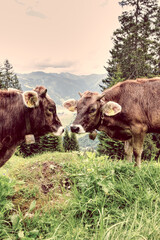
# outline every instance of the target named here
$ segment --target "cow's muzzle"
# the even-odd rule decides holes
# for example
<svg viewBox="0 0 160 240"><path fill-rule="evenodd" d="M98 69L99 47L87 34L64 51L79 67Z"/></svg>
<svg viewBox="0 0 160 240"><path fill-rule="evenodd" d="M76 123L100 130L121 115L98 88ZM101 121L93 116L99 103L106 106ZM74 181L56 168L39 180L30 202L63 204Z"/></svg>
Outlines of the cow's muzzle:
<svg viewBox="0 0 160 240"><path fill-rule="evenodd" d="M70 128L72 132L77 133L85 133L86 132L82 126L80 125L71 125Z"/></svg>
<svg viewBox="0 0 160 240"><path fill-rule="evenodd" d="M77 126L72 126L70 127L72 132L77 133L79 132L79 127Z"/></svg>

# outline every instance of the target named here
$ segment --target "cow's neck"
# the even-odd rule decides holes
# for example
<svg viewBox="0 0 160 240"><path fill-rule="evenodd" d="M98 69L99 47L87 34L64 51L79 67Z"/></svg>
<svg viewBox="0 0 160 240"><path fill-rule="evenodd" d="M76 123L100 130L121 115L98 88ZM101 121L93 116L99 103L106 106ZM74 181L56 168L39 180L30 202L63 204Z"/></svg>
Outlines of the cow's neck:
<svg viewBox="0 0 160 240"><path fill-rule="evenodd" d="M26 107L25 108L25 120L26 130L26 134L31 134L32 130L31 131L31 126L30 117L31 109L30 109Z"/></svg>
<svg viewBox="0 0 160 240"><path fill-rule="evenodd" d="M30 119L30 116L32 109L30 109L26 107L25 108L25 118L26 132L25 138L26 144L31 144L35 143L35 139L32 131Z"/></svg>
<svg viewBox="0 0 160 240"><path fill-rule="evenodd" d="M102 113L101 112L99 121L96 128L96 129L102 131L102 128L104 124L104 114Z"/></svg>

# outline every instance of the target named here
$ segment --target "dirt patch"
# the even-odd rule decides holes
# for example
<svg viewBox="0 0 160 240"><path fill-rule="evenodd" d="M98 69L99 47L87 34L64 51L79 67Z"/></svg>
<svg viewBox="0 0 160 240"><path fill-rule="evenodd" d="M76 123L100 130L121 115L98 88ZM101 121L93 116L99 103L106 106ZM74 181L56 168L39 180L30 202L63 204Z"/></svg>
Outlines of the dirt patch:
<svg viewBox="0 0 160 240"><path fill-rule="evenodd" d="M23 184L17 184L15 187L16 192L12 199L15 206L16 207L20 206L22 212L26 212L29 208L30 204L33 200L36 200L36 209L45 209L53 208L57 203L60 207L62 203L64 203L66 198L70 197L71 192L70 190L73 184L69 178L67 174L63 169L63 167L53 161L47 161L43 162L37 162L31 165L20 170L17 174L17 179Z"/></svg>
<svg viewBox="0 0 160 240"><path fill-rule="evenodd" d="M60 165L52 161L48 161L50 162L45 162L42 164L42 168L41 170L42 176L40 180L41 182L41 189L44 194L46 194L51 190L55 190L62 193L63 189L69 190L71 187L71 182L69 178L68 178Z"/></svg>

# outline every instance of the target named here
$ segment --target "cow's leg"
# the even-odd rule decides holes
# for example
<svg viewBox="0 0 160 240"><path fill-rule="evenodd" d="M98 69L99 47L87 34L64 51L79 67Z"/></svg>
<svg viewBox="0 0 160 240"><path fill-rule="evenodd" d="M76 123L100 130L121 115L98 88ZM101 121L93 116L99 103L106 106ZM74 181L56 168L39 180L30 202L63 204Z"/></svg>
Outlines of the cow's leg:
<svg viewBox="0 0 160 240"><path fill-rule="evenodd" d="M15 151L17 146L14 145L14 146L7 148L2 148L0 151L0 167L1 167L8 161Z"/></svg>
<svg viewBox="0 0 160 240"><path fill-rule="evenodd" d="M132 162L133 150L133 141L134 140L130 139L126 141L125 141L124 145L124 149L127 161L130 162Z"/></svg>
<svg viewBox="0 0 160 240"><path fill-rule="evenodd" d="M143 145L144 141L145 133L142 133L138 135L134 135L133 142L133 151L135 158L135 166L136 166L140 167L141 163L141 157L143 150Z"/></svg>

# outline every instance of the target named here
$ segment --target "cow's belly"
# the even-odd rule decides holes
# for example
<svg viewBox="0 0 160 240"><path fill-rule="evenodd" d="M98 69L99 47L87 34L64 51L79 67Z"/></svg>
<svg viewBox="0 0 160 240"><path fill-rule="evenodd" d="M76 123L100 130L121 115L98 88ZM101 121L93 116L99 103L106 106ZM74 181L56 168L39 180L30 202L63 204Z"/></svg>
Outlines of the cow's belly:
<svg viewBox="0 0 160 240"><path fill-rule="evenodd" d="M113 126L115 127L107 127L105 130L105 132L108 136L117 140L125 141L132 138L132 134L130 130L129 129L125 129L115 126L117 127Z"/></svg>

